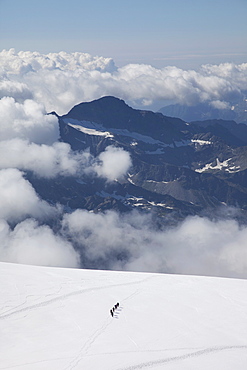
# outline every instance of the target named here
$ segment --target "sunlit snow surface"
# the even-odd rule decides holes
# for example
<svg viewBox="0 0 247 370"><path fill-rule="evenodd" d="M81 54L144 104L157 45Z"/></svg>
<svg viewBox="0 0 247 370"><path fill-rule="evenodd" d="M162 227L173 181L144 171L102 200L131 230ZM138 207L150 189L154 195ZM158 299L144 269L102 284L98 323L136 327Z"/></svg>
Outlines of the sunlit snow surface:
<svg viewBox="0 0 247 370"><path fill-rule="evenodd" d="M247 281L243 280L218 278L104 271L80 270L38 267L0 263L0 369L37 370L35 369L58 370L83 369L88 370L128 370L143 369L202 370L206 369L247 370ZM118 300L120 305L112 319L109 311Z"/></svg>

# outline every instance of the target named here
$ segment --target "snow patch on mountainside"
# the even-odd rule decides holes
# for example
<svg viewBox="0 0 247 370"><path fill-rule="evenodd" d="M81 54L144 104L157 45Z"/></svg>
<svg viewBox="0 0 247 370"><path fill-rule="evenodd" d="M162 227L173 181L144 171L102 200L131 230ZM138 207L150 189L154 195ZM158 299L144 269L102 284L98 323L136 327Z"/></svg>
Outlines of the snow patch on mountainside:
<svg viewBox="0 0 247 370"><path fill-rule="evenodd" d="M167 184L170 182L165 181L161 181L157 182L159 181L150 180L146 180L146 182L158 184L163 183L163 184Z"/></svg>
<svg viewBox="0 0 247 370"><path fill-rule="evenodd" d="M208 170L219 170L226 169L224 170L228 172L231 173L239 172L240 170L240 166L235 166L233 165L229 166L229 162L233 159L231 158L230 158L222 162L217 158L216 159L216 165L213 165L213 162L210 163L205 165L203 168L199 169L195 169L196 172L200 173L204 172Z"/></svg>
<svg viewBox="0 0 247 370"><path fill-rule="evenodd" d="M98 131L94 129L85 128L85 127L79 125L67 124L70 126L88 135L101 136L110 137L114 137L113 135L106 131Z"/></svg>
<svg viewBox="0 0 247 370"><path fill-rule="evenodd" d="M210 145L214 144L210 141L196 139L192 139L191 142L197 144L202 145L200 146L206 145Z"/></svg>
<svg viewBox="0 0 247 370"><path fill-rule="evenodd" d="M69 118L63 118L63 121L70 126L86 134L90 135L110 137L114 137L115 135L120 136L124 136L133 139L130 145L134 146L138 145L138 140L147 144L158 145L164 148L170 147L171 148L184 146L188 146L191 142L190 140L174 141L173 143L167 144L150 136L145 135L135 132L131 132L126 129L106 128L101 124L89 121L80 121L75 119ZM163 154L163 150L159 148L154 151L146 151L146 154Z"/></svg>

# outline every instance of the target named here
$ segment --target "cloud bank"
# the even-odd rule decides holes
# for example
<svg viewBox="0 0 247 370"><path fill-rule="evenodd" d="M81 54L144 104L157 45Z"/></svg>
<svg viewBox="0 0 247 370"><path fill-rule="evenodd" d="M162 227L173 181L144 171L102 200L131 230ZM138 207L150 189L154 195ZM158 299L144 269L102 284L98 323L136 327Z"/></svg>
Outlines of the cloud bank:
<svg viewBox="0 0 247 370"><path fill-rule="evenodd" d="M22 103L16 102L13 97L3 97L0 101L0 117L1 121L0 130L0 140L6 140L18 137L18 138L27 139L35 143L40 144L45 143L50 144L58 140L59 136L59 129L56 116L51 115L47 115L43 106L40 104L32 100L26 100Z"/></svg>
<svg viewBox="0 0 247 370"><path fill-rule="evenodd" d="M30 216L38 219L43 218L47 216L53 216L56 210L47 203L39 198L36 193L32 186L28 181L23 178L23 174L18 170L9 168L11 169L1 170L0 173L0 217L8 221L14 221L14 222L22 220L28 216Z"/></svg>
<svg viewBox="0 0 247 370"><path fill-rule="evenodd" d="M108 211L104 214L94 214L86 211L78 210L63 217L63 233L83 249L85 258L92 263L98 262L102 266L105 262L105 268L122 270L188 274L247 278L247 251L246 246L247 226L240 227L235 220L222 220L214 222L202 217L189 217L177 226L168 229L158 230L153 223L150 215L145 215L135 212L125 215L120 215L112 211Z"/></svg>
<svg viewBox="0 0 247 370"><path fill-rule="evenodd" d="M106 95L112 95L137 104L147 106L158 101L170 101L170 103L178 103L192 105L202 102L208 102L223 108L242 97L246 94L247 76L247 63L239 65L228 63L217 65L204 65L198 71L190 70L183 70L173 66L158 69L149 65L139 64L129 64L120 68L116 67L112 58L95 57L84 53L51 53L46 55L35 52L23 52L15 53L14 48L8 51L4 50L0 53L1 74L0 96L13 96L17 102L32 98L36 101L43 103L47 111L55 110L60 115L68 112L74 105L84 101L90 101Z"/></svg>
<svg viewBox="0 0 247 370"><path fill-rule="evenodd" d="M1 245L0 250L0 255L1 261L8 262L49 266L60 267L67 267L78 268L80 264L79 254L74 249L70 243L54 233L47 225L39 226L36 220L28 219L20 223L12 230L10 228L6 221L0 219L0 241Z"/></svg>
<svg viewBox="0 0 247 370"><path fill-rule="evenodd" d="M8 222L0 217L0 261L51 266L93 268L132 271L142 271L162 273L193 274L198 275L240 278L247 278L247 252L246 248L247 226L241 226L234 220L220 220L216 222L198 216L190 217L172 228L157 229L150 214L141 214L136 211L126 214L119 214L113 211L95 214L85 210L77 210L70 214L64 214L61 220L60 228L55 232L48 226L40 223L32 217L18 223L14 228L10 228Z"/></svg>
<svg viewBox="0 0 247 370"><path fill-rule="evenodd" d="M44 222L58 217L60 212L59 207L52 206L38 197L31 184L23 177L23 173L16 169L0 170L0 261L50 266L71 267L79 267L80 263L79 255L68 241L57 235L54 232L49 226L43 224Z"/></svg>

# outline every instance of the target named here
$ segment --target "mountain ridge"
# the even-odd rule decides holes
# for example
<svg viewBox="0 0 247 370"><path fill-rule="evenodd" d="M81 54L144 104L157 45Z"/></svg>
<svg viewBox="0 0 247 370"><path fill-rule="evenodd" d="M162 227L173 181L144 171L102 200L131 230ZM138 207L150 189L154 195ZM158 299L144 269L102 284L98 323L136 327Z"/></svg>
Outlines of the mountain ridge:
<svg viewBox="0 0 247 370"><path fill-rule="evenodd" d="M238 124L233 121L213 120L188 123L176 118L167 117L159 113L133 109L122 100L114 97L109 96L90 102L84 102L75 106L65 115L59 117L61 140L71 145L72 149L76 151L89 150L91 154L95 156L101 153L109 146L119 147L131 154L132 166L127 176L119 182L114 182L111 186L103 180L86 178L84 184L78 184L71 177L70 184L72 202L68 200L69 190L67 191L66 202L73 209L77 208L76 199L79 207L98 212L108 209L115 209L121 211L129 211L135 208L146 211L155 210L162 218L171 213L179 218L210 211L218 207L233 206L239 208L243 214L247 211L246 201L247 189L245 181L247 166L247 126ZM80 189L83 193L83 201L79 195ZM129 193L128 183L134 195ZM31 179L32 184L38 180ZM136 198L136 202L129 200ZM164 201L162 205L162 196Z"/></svg>

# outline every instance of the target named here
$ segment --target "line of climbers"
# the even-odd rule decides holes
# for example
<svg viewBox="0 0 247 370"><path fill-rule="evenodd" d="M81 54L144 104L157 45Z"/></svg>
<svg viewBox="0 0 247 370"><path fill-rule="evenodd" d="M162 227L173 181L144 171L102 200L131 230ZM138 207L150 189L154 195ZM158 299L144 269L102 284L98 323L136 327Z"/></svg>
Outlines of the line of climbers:
<svg viewBox="0 0 247 370"><path fill-rule="evenodd" d="M113 317L114 313L115 310L119 307L119 303L117 302L110 311L111 316Z"/></svg>

